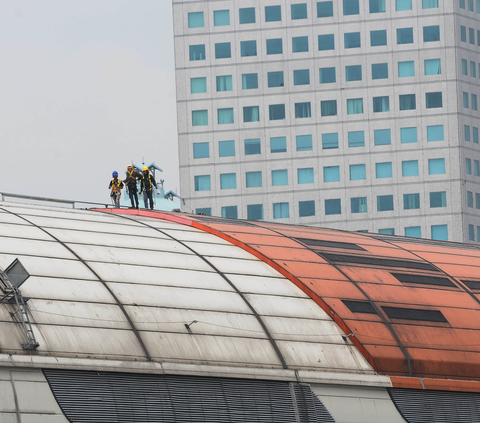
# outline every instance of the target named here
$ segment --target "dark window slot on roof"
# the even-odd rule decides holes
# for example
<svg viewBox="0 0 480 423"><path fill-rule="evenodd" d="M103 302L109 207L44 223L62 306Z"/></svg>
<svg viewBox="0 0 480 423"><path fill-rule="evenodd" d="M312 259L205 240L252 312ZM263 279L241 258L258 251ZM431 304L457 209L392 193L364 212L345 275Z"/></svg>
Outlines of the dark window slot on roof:
<svg viewBox="0 0 480 423"><path fill-rule="evenodd" d="M473 290L480 290L480 281L476 280L462 280L463 283L469 288Z"/></svg>
<svg viewBox="0 0 480 423"><path fill-rule="evenodd" d="M366 301L360 301L342 300L342 301L348 308L351 312L356 313L362 313L377 314L377 313L371 303Z"/></svg>
<svg viewBox="0 0 480 423"><path fill-rule="evenodd" d="M448 323L447 319L444 316L439 310L434 310L416 309L395 307L383 306L382 308L388 317L394 319L419 320L424 321L437 322Z"/></svg>
<svg viewBox="0 0 480 423"><path fill-rule="evenodd" d="M408 283L429 285L451 287L456 287L456 285L450 280L448 278L432 276L395 273L391 273L396 279L403 283Z"/></svg>
<svg viewBox="0 0 480 423"><path fill-rule="evenodd" d="M304 238L294 238L298 241L311 246L316 246L325 247L340 248L367 251L360 246L356 244L343 242L331 241L314 239Z"/></svg>
<svg viewBox="0 0 480 423"><path fill-rule="evenodd" d="M332 262L339 262L357 264L362 264L374 266L396 267L401 268L434 271L438 270L431 264L423 262L417 262L401 260L380 258L373 257L357 256L344 255L327 253L316 253Z"/></svg>
<svg viewBox="0 0 480 423"><path fill-rule="evenodd" d="M194 219L198 220L203 221L206 223L212 223L227 224L243 226L255 226L248 222L240 220L235 219L221 218L209 217L198 215L193 215Z"/></svg>

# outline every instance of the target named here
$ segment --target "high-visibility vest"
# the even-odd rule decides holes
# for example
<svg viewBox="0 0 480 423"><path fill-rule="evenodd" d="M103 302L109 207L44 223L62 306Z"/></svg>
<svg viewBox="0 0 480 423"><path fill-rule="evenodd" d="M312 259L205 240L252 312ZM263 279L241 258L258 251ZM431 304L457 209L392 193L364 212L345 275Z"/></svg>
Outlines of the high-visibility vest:
<svg viewBox="0 0 480 423"><path fill-rule="evenodd" d="M112 179L111 183L111 187L112 191L117 192L115 191L120 190L120 186L122 182L121 180L117 178L116 180L114 179Z"/></svg>

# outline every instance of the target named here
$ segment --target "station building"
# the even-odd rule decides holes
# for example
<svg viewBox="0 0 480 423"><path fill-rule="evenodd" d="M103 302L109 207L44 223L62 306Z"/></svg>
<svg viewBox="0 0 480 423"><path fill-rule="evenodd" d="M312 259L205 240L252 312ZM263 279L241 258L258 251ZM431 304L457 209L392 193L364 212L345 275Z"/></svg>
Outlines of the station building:
<svg viewBox="0 0 480 423"><path fill-rule="evenodd" d="M0 202L0 419L1 423L129 422L445 422L480 422L480 249L474 245L261 222L216 218L178 213L116 209L83 210Z"/></svg>

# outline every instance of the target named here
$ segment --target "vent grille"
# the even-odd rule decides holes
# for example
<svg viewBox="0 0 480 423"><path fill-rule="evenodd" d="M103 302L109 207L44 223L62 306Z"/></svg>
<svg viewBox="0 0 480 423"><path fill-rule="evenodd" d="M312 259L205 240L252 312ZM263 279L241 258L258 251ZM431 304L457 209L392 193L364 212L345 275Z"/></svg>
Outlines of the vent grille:
<svg viewBox="0 0 480 423"><path fill-rule="evenodd" d="M193 217L195 220L204 221L206 224L211 223L227 224L231 225L248 226L250 227L255 226L247 221L241 220L224 218L210 217L199 215L194 215Z"/></svg>
<svg viewBox="0 0 480 423"><path fill-rule="evenodd" d="M319 255L332 262L337 262L357 264L363 264L373 266L395 267L409 269L414 269L432 271L438 271L433 265L423 262L417 262L402 260L379 258L374 257L356 256L345 255L325 253L319 253Z"/></svg>
<svg viewBox="0 0 480 423"><path fill-rule="evenodd" d="M466 280L462 280L463 283L469 288L473 290L480 290L480 281Z"/></svg>
<svg viewBox="0 0 480 423"><path fill-rule="evenodd" d="M155 423L172 422L245 423L262 422L288 423L335 422L321 402L312 392L309 385L284 382L185 376L137 374L60 370L44 370L45 376L63 412L72 423L96 423L117 422L121 423L142 422L151 422Z"/></svg>
<svg viewBox="0 0 480 423"><path fill-rule="evenodd" d="M437 322L448 323L447 319L444 316L439 310L432 310L418 309L383 306L381 307L389 318L398 319L404 319L408 320Z"/></svg>
<svg viewBox="0 0 480 423"><path fill-rule="evenodd" d="M362 313L377 314L377 313L374 308L370 302L362 301L341 300L348 307L351 312L358 313Z"/></svg>
<svg viewBox="0 0 480 423"><path fill-rule="evenodd" d="M442 277L419 275L406 274L396 273L391 273L396 279L403 283L408 283L428 285L438 286L451 287L456 288L456 285L452 281L447 278Z"/></svg>
<svg viewBox="0 0 480 423"><path fill-rule="evenodd" d="M315 246L333 248L338 248L355 250L359 250L366 251L364 248L356 244L351 243L331 241L314 239L304 238L294 238L298 241L310 246Z"/></svg>
<svg viewBox="0 0 480 423"><path fill-rule="evenodd" d="M388 388L389 393L395 405L405 420L410 423L471 423L480 421L480 394L474 393L407 389L395 388Z"/></svg>

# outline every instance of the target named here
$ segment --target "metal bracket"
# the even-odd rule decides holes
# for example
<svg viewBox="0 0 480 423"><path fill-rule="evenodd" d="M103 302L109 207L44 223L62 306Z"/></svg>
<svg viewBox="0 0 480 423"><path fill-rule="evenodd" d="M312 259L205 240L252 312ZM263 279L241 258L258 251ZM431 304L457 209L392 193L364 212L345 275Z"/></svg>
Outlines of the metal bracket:
<svg viewBox="0 0 480 423"><path fill-rule="evenodd" d="M22 344L22 348L26 350L35 350L39 347L39 343L36 341L31 324L25 303L28 298L26 300L22 295L20 289L12 283L6 272L4 272L0 267L0 282L2 282L2 287L5 295L0 299L0 303L16 304L16 310L11 314L13 318L17 318L22 324L27 340L26 342ZM9 267L10 270L17 265L19 265L23 268L17 258ZM26 276L20 284L30 276L26 272Z"/></svg>

